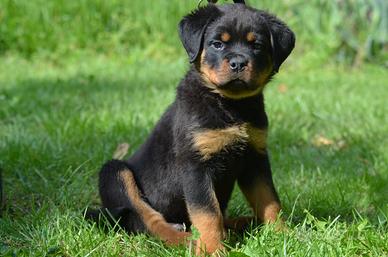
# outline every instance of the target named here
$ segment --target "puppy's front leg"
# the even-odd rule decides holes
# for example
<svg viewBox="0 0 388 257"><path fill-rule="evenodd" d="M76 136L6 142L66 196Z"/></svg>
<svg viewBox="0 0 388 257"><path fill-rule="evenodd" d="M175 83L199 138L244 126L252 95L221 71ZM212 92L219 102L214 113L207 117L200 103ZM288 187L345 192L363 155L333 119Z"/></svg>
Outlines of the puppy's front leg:
<svg viewBox="0 0 388 257"><path fill-rule="evenodd" d="M240 177L238 181L240 188L253 210L255 215L261 222L268 223L272 223L276 221L281 208L280 202L272 180L271 170L268 157L265 153L254 153L247 163L247 169Z"/></svg>
<svg viewBox="0 0 388 257"><path fill-rule="evenodd" d="M192 225L199 231L200 236L196 243L196 254L201 256L201 253L213 253L218 250L222 250L223 246L221 242L224 234L223 222L223 218L216 195L214 190L212 181L210 175L205 173L203 170L191 170L184 180L184 194L189 215Z"/></svg>

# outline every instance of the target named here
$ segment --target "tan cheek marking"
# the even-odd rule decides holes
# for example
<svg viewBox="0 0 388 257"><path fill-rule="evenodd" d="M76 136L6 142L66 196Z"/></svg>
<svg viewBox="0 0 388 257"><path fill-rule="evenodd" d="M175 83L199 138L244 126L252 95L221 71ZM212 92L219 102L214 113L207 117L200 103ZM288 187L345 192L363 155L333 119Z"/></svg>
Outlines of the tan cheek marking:
<svg viewBox="0 0 388 257"><path fill-rule="evenodd" d="M259 84L261 88L265 86L268 82L270 75L272 71L272 69L273 68L269 67L267 69L263 71L257 79L257 83Z"/></svg>
<svg viewBox="0 0 388 257"><path fill-rule="evenodd" d="M255 214L259 219L265 223L272 223L276 221L279 213L281 209L280 203L279 203L271 189L264 183L259 182L255 187L251 189L241 188L241 189L248 201L250 205L253 209Z"/></svg>
<svg viewBox="0 0 388 257"><path fill-rule="evenodd" d="M205 85L210 88L214 90L217 90L216 84L217 86L219 83L216 71L209 66L205 61L205 58L206 52L204 49L201 54L200 62L199 65L199 69L205 82Z"/></svg>
<svg viewBox="0 0 388 257"><path fill-rule="evenodd" d="M225 97L232 99L240 99L257 95L258 94L263 90L263 86L259 86L257 89L252 91L253 90L242 91L237 93L235 92L231 93L227 91L219 89L218 88L219 93ZM251 81L253 77L254 80L255 79L254 76L252 63L250 62L249 61L247 67L244 71L242 79L246 81ZM262 83L259 81L255 82L258 83Z"/></svg>
<svg viewBox="0 0 388 257"><path fill-rule="evenodd" d="M229 62L228 60L224 59L221 64L219 74L220 80L228 80L228 78L230 75L230 71L231 71L230 67Z"/></svg>
<svg viewBox="0 0 388 257"><path fill-rule="evenodd" d="M221 40L224 42L226 42L230 41L231 37L231 35L229 33L225 32L221 34Z"/></svg>
<svg viewBox="0 0 388 257"><path fill-rule="evenodd" d="M142 199L132 173L130 170L122 170L119 175L122 182L123 182L126 193L132 204L140 216L143 222L147 228L150 232L152 234L160 238L168 244L173 245L178 245L184 243L189 236L191 236L191 233L177 231L169 224L166 221L162 215L151 207L145 202Z"/></svg>
<svg viewBox="0 0 388 257"><path fill-rule="evenodd" d="M202 157L202 160L207 160L211 158L213 154L220 152L228 146L239 142L243 142L247 141L248 137L245 125L238 125L222 129L206 130L198 132L194 132L193 139L194 149L198 150Z"/></svg>
<svg viewBox="0 0 388 257"><path fill-rule="evenodd" d="M268 83L269 79L270 76L273 70L273 66L271 58L268 56L267 55L268 65L264 71L260 72L260 74L258 74L256 81L257 84L262 88Z"/></svg>
<svg viewBox="0 0 388 257"><path fill-rule="evenodd" d="M256 38L253 32L249 32L249 34L248 32L246 38L248 42L252 42L256 40Z"/></svg>
<svg viewBox="0 0 388 257"><path fill-rule="evenodd" d="M246 68L243 72L243 79L246 81L250 81L252 78L253 74L254 70L253 72L253 66L251 61L249 61Z"/></svg>
<svg viewBox="0 0 388 257"><path fill-rule="evenodd" d="M205 50L201 53L200 64L198 65L200 65L199 69L205 82L205 86L209 87L210 88L216 93L220 93L220 92L216 86L223 83L221 82L227 80L230 74L229 64L227 60L223 60L218 70L214 68L212 68L206 63L205 58L206 53Z"/></svg>

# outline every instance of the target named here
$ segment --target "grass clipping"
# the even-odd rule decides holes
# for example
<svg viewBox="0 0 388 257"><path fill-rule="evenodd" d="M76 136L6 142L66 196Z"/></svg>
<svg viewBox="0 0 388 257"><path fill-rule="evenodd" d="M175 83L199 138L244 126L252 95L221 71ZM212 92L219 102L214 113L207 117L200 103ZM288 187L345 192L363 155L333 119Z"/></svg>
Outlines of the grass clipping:
<svg viewBox="0 0 388 257"><path fill-rule="evenodd" d="M116 149L113 154L113 159L122 160L128 154L129 144L127 143L120 143L116 148Z"/></svg>

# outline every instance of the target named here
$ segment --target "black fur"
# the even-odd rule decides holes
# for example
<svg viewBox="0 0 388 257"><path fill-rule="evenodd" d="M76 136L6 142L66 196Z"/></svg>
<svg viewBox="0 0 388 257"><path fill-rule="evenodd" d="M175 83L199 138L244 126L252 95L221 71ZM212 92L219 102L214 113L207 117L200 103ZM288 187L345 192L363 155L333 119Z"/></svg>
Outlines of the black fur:
<svg viewBox="0 0 388 257"><path fill-rule="evenodd" d="M243 0L235 0L232 2L236 3L240 3L245 4L245 1ZM218 0L208 0L209 3L217 3Z"/></svg>
<svg viewBox="0 0 388 257"><path fill-rule="evenodd" d="M241 55L252 63L252 73L260 77L265 69L269 71L271 77L293 49L295 37L291 30L286 25L270 14L239 4L221 6L211 5L199 9L183 18L179 25L180 38L193 64L178 86L176 99L168 108L142 146L126 161L113 160L106 163L100 173L99 187L103 207L110 211L113 216L122 218L120 223L129 231L137 232L147 231L124 191L122 183L118 176L118 172L127 169L132 171L138 187L147 203L163 215L167 222L191 224L186 206L194 206L213 213L215 207L210 204L214 189L222 213L225 213L236 180L240 186L248 188L254 186L254 182L260 179L277 195L273 185L268 155L264 152L258 152L251 146L243 142L237 143L214 154L210 159L204 160L198 150L194 148L192 135L203 130L220 129L227 128L239 124L248 123L259 129L265 129L269 126L264 107L264 101L262 90L251 96L235 99L223 96L208 87L201 71L201 61L199 57L202 51L207 51L203 61L211 68L217 69L225 59L229 61L236 55ZM233 78L240 78L235 73L230 72L232 80L213 86L219 88L229 87L232 95L235 87L250 91L258 88L252 81L234 82ZM224 46L223 50L215 49L212 44L222 31L228 31L232 39L228 42L223 42ZM253 31L256 38L255 42L245 42L246 32ZM90 216L95 217L99 214L91 212Z"/></svg>
<svg viewBox="0 0 388 257"><path fill-rule="evenodd" d="M266 21L269 27L271 33L272 39L273 50L274 70L277 71L281 65L289 55L294 47L295 41L295 36L293 32L281 21L274 16L270 15L264 12L262 14Z"/></svg>
<svg viewBox="0 0 388 257"><path fill-rule="evenodd" d="M211 23L214 19L220 15L219 9L214 5L208 5L207 7L203 7L198 9L194 12L188 15L182 19L179 25L179 34L182 42L189 56L191 63L195 61L198 55L201 50L203 38L207 25Z"/></svg>

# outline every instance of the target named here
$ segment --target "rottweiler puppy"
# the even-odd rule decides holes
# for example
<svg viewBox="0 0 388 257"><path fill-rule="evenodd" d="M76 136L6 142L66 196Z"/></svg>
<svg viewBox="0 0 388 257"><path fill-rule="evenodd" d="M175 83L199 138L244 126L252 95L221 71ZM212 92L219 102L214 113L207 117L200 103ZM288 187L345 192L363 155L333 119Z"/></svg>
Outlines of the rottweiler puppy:
<svg viewBox="0 0 388 257"><path fill-rule="evenodd" d="M224 214L236 181L252 209L256 219L265 223L275 222L281 209L280 202L273 183L266 142L268 121L264 106L263 89L289 55L294 47L295 39L294 33L281 21L271 14L240 4L231 4L221 5L209 4L204 7L200 7L183 18L179 24L179 34L184 47L188 54L191 66L177 88L176 98L163 115L144 144L127 161L111 160L104 165L99 174L99 188L103 209L111 217L120 219L119 223L129 232L147 232L173 245L183 243L190 236L190 232L181 231L178 224L192 225L199 231L200 236L196 243L196 254L211 253L223 248L222 241L224 234L225 224L232 227L241 222L226 219Z"/></svg>

